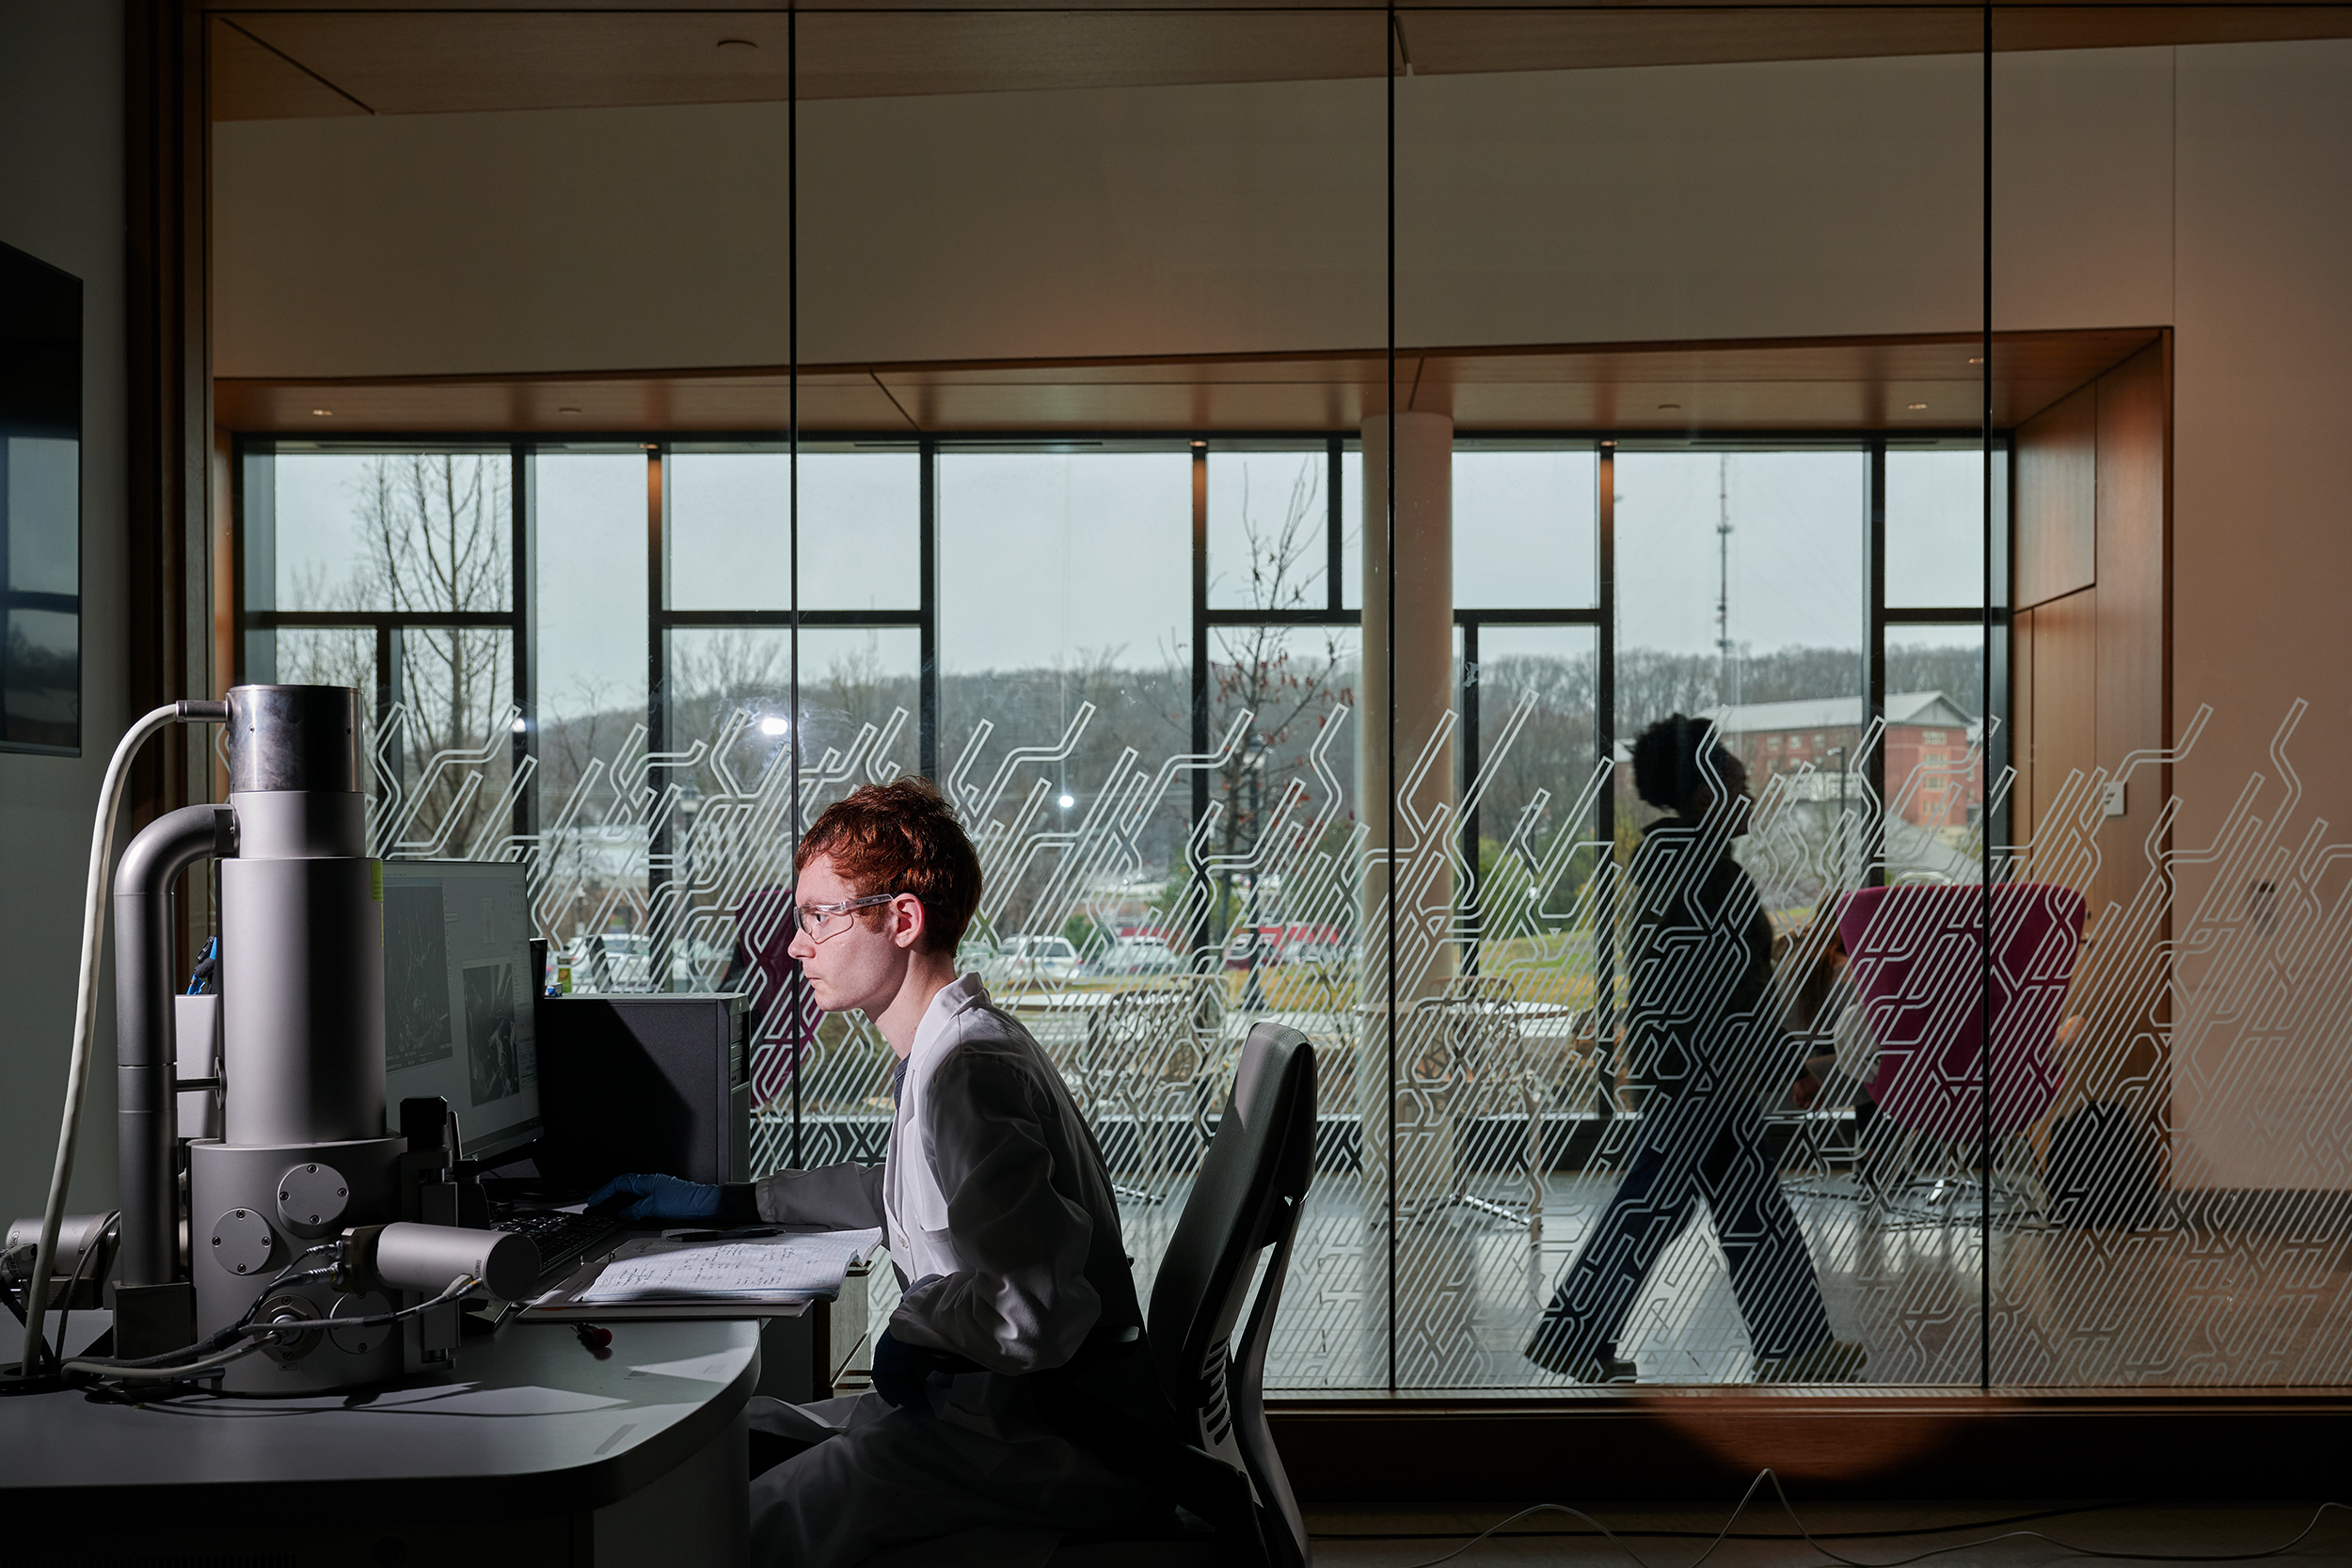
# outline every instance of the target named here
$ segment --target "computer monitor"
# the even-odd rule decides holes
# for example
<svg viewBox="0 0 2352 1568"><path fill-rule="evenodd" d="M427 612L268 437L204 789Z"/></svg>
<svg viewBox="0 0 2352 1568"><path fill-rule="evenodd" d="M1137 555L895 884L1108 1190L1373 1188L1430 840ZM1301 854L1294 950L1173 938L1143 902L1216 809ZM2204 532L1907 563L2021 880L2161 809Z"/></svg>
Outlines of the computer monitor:
<svg viewBox="0 0 2352 1568"><path fill-rule="evenodd" d="M384 863L385 1081L388 1115L396 1120L400 1102L406 1098L440 1096L457 1115L462 1157L475 1161L506 1152L538 1136L542 1126L534 1024L534 994L542 980L531 972L530 922L526 870L520 863L392 860Z"/></svg>

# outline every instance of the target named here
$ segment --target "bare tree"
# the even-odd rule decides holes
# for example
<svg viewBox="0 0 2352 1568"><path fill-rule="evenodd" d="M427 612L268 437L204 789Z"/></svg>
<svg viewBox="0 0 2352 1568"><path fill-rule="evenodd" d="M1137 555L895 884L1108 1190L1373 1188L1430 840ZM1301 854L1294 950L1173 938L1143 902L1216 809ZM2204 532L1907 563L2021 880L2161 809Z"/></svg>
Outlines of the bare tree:
<svg viewBox="0 0 2352 1568"><path fill-rule="evenodd" d="M376 457L359 478L359 517L368 555L363 568L370 598L396 612L503 611L511 602L508 483L504 458L448 453L411 453ZM494 628L420 628L404 637L402 685L415 724L421 720L427 743L437 748L479 745L487 719L507 701L507 633Z"/></svg>
<svg viewBox="0 0 2352 1568"><path fill-rule="evenodd" d="M1261 624L1214 631L1209 671L1213 714L1231 715L1246 708L1254 715L1248 745L1220 768L1215 781L1223 801L1224 850L1230 857L1244 843L1257 845L1262 815L1279 804L1288 773L1296 768L1335 702L1352 702L1352 652L1339 627L1308 628ZM1303 457L1278 509L1263 513L1251 496L1248 468L1243 474L1242 524L1250 610L1279 613L1320 608L1317 565L1323 558L1327 540L1320 459ZM1234 925L1232 877L1224 877L1216 937L1221 938Z"/></svg>
<svg viewBox="0 0 2352 1568"><path fill-rule="evenodd" d="M419 615L504 610L512 604L507 464L502 456L445 453L389 453L369 459L350 484L359 562L342 583L329 583L315 563L296 573L296 601L323 609ZM398 632L396 683L407 715L400 745L390 751L403 790L421 789L406 837L438 841L444 852L462 853L475 839L510 775L511 758L495 746L481 786L466 796L467 768L426 778L434 755L446 751L479 752L489 739L491 723L509 700L510 634L503 628L410 626ZM361 690L371 785L377 738L372 732L377 671L373 635L361 627L278 632L277 674L282 681L353 686Z"/></svg>

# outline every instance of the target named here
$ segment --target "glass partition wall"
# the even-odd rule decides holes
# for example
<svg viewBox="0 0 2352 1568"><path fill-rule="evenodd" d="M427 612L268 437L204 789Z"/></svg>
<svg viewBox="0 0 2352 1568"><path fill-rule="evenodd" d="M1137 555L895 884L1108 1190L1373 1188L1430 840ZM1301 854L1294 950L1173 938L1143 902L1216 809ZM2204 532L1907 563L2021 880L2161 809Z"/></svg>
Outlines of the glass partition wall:
<svg viewBox="0 0 2352 1568"><path fill-rule="evenodd" d="M2321 1041L2248 1022L2266 983L2317 1022L2343 882L2291 760L2308 708L2256 689L2223 719L2172 685L2172 307L2153 285L2114 304L2009 233L2049 218L2072 94L2143 103L2160 72L2134 51L1986 43L1987 14L1516 11L803 15L791 148L760 198L793 205L798 248L774 265L797 348L784 428L242 446L243 677L349 681L375 693L370 751L383 853L520 858L574 989L747 989L755 998L761 1165L879 1158L890 1110L886 1049L862 1019L809 1013L779 952L793 842L818 810L862 782L934 779L979 843L988 890L961 957L1052 1056L1096 1128L1146 1292L1253 1026L1279 1022L1315 1040L1321 1088L1317 1167L1267 1379L1290 1393L1606 1390L1612 1384L2325 1382L2337 1370L2341 1205ZM2184 80L2222 106L2323 79L2310 43L2199 55ZM2000 207L2001 147L2034 155L2016 211ZM2294 1136L2252 1130L2271 1104L2309 1111ZM2081 266L2123 243L2080 219ZM2254 1284L2182 1283L2218 1257Z"/></svg>

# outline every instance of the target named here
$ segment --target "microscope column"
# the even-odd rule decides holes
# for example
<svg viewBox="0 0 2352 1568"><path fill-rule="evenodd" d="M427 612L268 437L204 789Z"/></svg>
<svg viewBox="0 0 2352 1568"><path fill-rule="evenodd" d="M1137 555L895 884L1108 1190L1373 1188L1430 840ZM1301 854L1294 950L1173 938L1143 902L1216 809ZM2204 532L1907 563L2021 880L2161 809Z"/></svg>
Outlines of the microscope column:
<svg viewBox="0 0 2352 1568"><path fill-rule="evenodd" d="M384 1134L381 867L367 856L359 777L358 693L349 688L243 686L229 692L230 803L237 818L238 854L221 863L221 965L224 1138L191 1146L190 1243L200 1335L238 1323L267 1283L307 1249L352 1227L399 1220L397 1173L405 1140ZM310 1392L390 1378L402 1371L402 1337L396 1326L290 1334L226 1369L227 1392ZM375 1297L344 1297L325 1280L294 1281L270 1291L260 1318L288 1322L387 1311L392 1304Z"/></svg>

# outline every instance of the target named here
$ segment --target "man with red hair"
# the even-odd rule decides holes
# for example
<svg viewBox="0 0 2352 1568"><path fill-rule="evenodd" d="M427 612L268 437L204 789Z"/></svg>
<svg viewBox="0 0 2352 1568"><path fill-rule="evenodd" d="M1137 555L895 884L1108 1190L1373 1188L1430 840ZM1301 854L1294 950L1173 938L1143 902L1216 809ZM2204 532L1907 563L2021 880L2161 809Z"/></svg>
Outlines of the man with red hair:
<svg viewBox="0 0 2352 1568"><path fill-rule="evenodd" d="M1098 1148L1055 1069L1025 1028L992 1004L978 975L955 970L956 947L980 899L978 857L946 802L926 779L863 786L818 816L797 850L791 948L818 1008L863 1011L896 1053L896 1105L885 1164L779 1172L756 1182L718 1188L660 1176L626 1176L607 1185L597 1199L632 1196L626 1216L882 1228L904 1293L874 1352L872 1393L801 1406L754 1401L755 1450L790 1454L753 1481L753 1558L763 1564L848 1565L897 1545L960 1535L950 1553L997 1563L1042 1562L1064 1533L1131 1526L1168 1510L1146 1484L1073 1444L1039 1417L1034 1380L1041 1374L1074 1379L1092 1397L1155 1429L1171 1423L1140 1346L1142 1322L1110 1180Z"/></svg>

